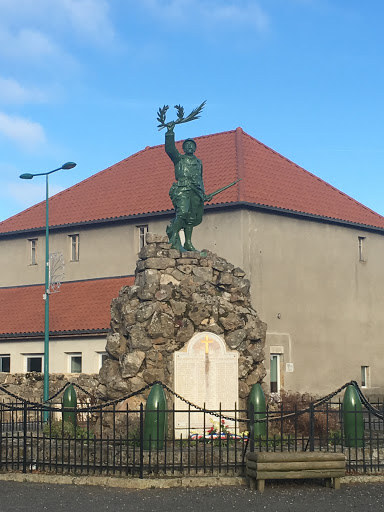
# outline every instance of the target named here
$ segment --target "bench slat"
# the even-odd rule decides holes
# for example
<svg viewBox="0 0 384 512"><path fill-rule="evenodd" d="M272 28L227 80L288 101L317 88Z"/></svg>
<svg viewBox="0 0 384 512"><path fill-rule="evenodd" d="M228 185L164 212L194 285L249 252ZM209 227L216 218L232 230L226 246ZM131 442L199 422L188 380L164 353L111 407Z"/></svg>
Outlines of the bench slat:
<svg viewBox="0 0 384 512"><path fill-rule="evenodd" d="M247 459L251 461L262 462L281 462L285 461L294 462L325 461L345 461L345 456L343 453L325 452L252 452L247 454Z"/></svg>
<svg viewBox="0 0 384 512"><path fill-rule="evenodd" d="M327 460L325 461L293 462L289 461L275 462L257 462L249 460L246 462L246 466L252 469L260 471L280 471L284 470L289 471L294 470L317 469L321 469L325 470L330 469L345 469L345 460L335 461L331 461Z"/></svg>
<svg viewBox="0 0 384 512"><path fill-rule="evenodd" d="M309 469L301 471L256 471L249 468L247 471L247 476L254 478L257 480L284 479L296 479L319 478L339 478L345 476L345 471L340 469L320 470L309 470Z"/></svg>

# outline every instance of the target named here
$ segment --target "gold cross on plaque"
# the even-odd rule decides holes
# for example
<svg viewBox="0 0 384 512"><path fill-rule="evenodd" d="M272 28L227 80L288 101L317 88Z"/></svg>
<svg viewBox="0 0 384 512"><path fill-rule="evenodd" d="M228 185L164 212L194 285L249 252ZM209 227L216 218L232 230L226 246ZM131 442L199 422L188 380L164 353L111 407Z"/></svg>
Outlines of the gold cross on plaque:
<svg viewBox="0 0 384 512"><path fill-rule="evenodd" d="M208 336L209 335L206 335L205 340L201 340L201 343L205 343L205 353L208 354L209 352L208 348L208 344L213 343L213 340L209 339Z"/></svg>

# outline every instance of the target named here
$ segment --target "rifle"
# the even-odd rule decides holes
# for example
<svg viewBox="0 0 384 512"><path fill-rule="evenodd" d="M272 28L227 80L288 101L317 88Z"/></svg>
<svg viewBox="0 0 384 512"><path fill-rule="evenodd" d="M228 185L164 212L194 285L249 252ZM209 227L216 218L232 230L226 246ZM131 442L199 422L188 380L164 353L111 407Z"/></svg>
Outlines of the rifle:
<svg viewBox="0 0 384 512"><path fill-rule="evenodd" d="M206 194L205 197L210 199L205 199L205 201L210 201L214 196L231 187L239 182L242 178L240 178L235 181L209 194Z"/></svg>

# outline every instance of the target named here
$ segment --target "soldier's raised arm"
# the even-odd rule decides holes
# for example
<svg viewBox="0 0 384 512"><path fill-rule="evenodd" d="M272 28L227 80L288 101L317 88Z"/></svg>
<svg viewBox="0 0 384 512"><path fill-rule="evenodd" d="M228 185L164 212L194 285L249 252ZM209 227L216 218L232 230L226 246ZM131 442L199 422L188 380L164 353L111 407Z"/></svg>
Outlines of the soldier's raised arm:
<svg viewBox="0 0 384 512"><path fill-rule="evenodd" d="M180 154L176 147L175 142L175 138L174 129L175 123L171 122L167 124L167 131L165 135L165 150L167 154L170 158L174 164L177 164L180 159Z"/></svg>

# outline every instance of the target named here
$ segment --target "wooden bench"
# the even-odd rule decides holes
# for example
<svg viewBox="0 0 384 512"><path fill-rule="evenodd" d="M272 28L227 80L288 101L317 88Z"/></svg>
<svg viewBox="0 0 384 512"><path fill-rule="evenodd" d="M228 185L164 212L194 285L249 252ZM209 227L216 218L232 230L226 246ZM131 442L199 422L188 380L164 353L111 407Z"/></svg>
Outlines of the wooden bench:
<svg viewBox="0 0 384 512"><path fill-rule="evenodd" d="M345 476L345 455L341 453L319 452L255 452L247 454L246 467L246 474L249 479L249 484L251 489L255 489L257 484L257 490L261 492L264 490L265 480L274 479L298 479L319 478L326 479L326 485L338 490L340 487L340 477Z"/></svg>

